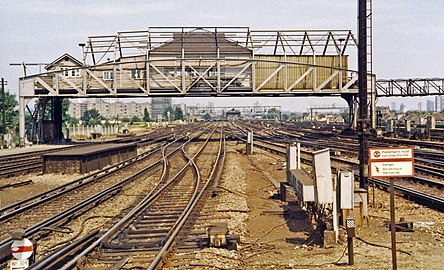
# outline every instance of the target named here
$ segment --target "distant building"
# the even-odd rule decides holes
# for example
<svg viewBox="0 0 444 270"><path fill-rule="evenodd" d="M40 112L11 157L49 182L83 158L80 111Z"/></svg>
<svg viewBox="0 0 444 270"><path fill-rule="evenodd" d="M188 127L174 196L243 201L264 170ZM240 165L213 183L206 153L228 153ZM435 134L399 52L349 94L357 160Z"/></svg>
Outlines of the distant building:
<svg viewBox="0 0 444 270"><path fill-rule="evenodd" d="M444 96L443 96L440 95L435 97L435 110L439 112L443 110L444 110Z"/></svg>
<svg viewBox="0 0 444 270"><path fill-rule="evenodd" d="M426 105L427 112L431 112L435 111L435 104L433 100L427 100Z"/></svg>
<svg viewBox="0 0 444 270"><path fill-rule="evenodd" d="M405 104L401 103L400 106L400 112L403 113L405 112L405 108L406 108Z"/></svg>
<svg viewBox="0 0 444 270"><path fill-rule="evenodd" d="M154 97L152 98L151 109L151 118L157 120L165 120L162 118L164 118L163 114L167 108L172 106L172 99L168 97Z"/></svg>
<svg viewBox="0 0 444 270"><path fill-rule="evenodd" d="M83 115L86 110L96 109L100 115L108 119L117 116L119 120L125 117L130 118L134 116L141 118L144 116L144 112L145 108L149 111L151 110L151 105L148 103L141 103L131 102L127 103L121 102L107 102L100 99L89 99L82 102L71 102L68 111L68 115L80 119Z"/></svg>
<svg viewBox="0 0 444 270"><path fill-rule="evenodd" d="M422 102L418 102L418 111L422 111Z"/></svg>
<svg viewBox="0 0 444 270"><path fill-rule="evenodd" d="M396 102L391 102L391 110L393 111L397 111L397 106Z"/></svg>

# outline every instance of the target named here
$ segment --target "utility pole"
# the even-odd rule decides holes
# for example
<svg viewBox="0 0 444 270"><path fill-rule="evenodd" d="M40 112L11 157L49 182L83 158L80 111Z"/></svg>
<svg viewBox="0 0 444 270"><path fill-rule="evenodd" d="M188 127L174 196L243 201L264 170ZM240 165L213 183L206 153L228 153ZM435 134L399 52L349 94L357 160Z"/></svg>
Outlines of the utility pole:
<svg viewBox="0 0 444 270"><path fill-rule="evenodd" d="M1 82L2 96L2 128L3 140L6 133L6 123L5 106L6 101L5 98L5 91L4 86L5 86L7 82L3 79L5 78L1 78Z"/></svg>
<svg viewBox="0 0 444 270"><path fill-rule="evenodd" d="M358 127L357 127L360 146L359 152L360 170L360 188L368 189L368 138L369 128L368 124L367 85L367 0L359 0L358 7L358 76L359 98L359 112Z"/></svg>

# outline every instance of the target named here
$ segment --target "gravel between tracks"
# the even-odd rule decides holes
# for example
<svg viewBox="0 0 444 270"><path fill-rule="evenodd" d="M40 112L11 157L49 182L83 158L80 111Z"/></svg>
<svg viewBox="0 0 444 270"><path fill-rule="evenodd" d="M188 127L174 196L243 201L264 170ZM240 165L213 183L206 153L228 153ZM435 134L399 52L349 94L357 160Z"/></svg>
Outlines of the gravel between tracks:
<svg viewBox="0 0 444 270"><path fill-rule="evenodd" d="M391 269L391 251L387 248L374 246L355 240L355 266L347 266L347 254L343 253L346 247L345 232L341 230L341 243L333 248L326 249L319 246L306 246L302 244L312 230L311 225L299 208L294 210L292 222L285 222L285 216L267 213L278 212L279 209L285 209L286 205L269 198L269 193L272 189L262 173L257 170L242 153L244 145L231 145L227 157L226 165L221 186L233 192L222 192L219 209L234 207L238 208L246 202L249 211L242 213L243 218L232 223L233 216L229 221L230 234L236 231L241 235L241 242L238 251L209 248L197 252L176 254L173 266L169 265L166 269L323 269ZM397 232L398 249L411 253L411 255L398 252L398 269L442 269L442 261L444 257L444 214L396 196L397 219L404 216L407 221L416 221L415 232ZM369 224L358 228L357 235L368 242L390 247L390 233L385 225L389 215L388 192L376 189L375 196L376 204L369 207ZM255 148L255 153L251 158L265 168L272 177L282 180L284 176L283 158ZM369 198L372 202L372 191Z"/></svg>

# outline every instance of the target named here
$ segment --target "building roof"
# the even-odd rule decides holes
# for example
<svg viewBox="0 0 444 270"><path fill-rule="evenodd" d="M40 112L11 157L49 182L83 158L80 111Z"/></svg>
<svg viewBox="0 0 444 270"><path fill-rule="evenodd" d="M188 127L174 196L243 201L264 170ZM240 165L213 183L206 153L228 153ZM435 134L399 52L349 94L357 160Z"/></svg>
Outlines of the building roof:
<svg viewBox="0 0 444 270"><path fill-rule="evenodd" d="M47 70L62 61L70 61L79 66L80 66L84 65L78 60L69 54L67 53L64 54L55 60L51 63L44 67L47 69Z"/></svg>
<svg viewBox="0 0 444 270"><path fill-rule="evenodd" d="M433 114L435 117L435 121L444 121L444 115L441 113L438 112Z"/></svg>
<svg viewBox="0 0 444 270"><path fill-rule="evenodd" d="M229 40L225 37L224 33L204 32L192 31L194 32L180 33L175 33L172 40L163 44L158 47L154 48L149 52L152 54L181 54L183 48L186 54L215 54L218 47L222 55L227 53L234 54L252 54L251 50L239 44L238 42Z"/></svg>

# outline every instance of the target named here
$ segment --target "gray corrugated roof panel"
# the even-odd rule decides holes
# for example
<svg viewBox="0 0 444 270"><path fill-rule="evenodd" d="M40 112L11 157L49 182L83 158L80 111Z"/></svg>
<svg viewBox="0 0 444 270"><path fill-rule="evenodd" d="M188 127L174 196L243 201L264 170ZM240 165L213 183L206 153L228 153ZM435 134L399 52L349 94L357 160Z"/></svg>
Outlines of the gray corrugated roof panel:
<svg viewBox="0 0 444 270"><path fill-rule="evenodd" d="M51 153L45 154L42 156L47 157L68 156L82 156L94 154L113 150L118 149L132 147L137 147L137 145L133 143L128 143L130 144L101 144L91 145L79 148L71 149L68 150Z"/></svg>

